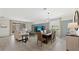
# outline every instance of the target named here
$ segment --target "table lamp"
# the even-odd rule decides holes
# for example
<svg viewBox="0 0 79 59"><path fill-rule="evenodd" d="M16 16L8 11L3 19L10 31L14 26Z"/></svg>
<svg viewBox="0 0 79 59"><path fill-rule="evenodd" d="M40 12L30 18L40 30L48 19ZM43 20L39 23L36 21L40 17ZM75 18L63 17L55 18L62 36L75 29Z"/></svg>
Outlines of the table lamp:
<svg viewBox="0 0 79 59"><path fill-rule="evenodd" d="M78 28L78 24L74 22L73 23L69 23L68 25L69 33L72 34L76 34L76 32Z"/></svg>

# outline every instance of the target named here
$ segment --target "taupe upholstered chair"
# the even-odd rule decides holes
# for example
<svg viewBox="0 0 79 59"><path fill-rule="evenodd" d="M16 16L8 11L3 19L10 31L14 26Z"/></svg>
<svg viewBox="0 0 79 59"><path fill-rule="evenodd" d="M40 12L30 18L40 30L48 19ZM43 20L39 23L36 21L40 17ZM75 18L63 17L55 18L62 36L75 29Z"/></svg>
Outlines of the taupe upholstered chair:
<svg viewBox="0 0 79 59"><path fill-rule="evenodd" d="M51 37L51 44L53 40L54 42L56 38L56 31L53 31Z"/></svg>
<svg viewBox="0 0 79 59"><path fill-rule="evenodd" d="M37 44L38 46L38 41L42 42L41 43L41 48L42 46L43 41L44 41L46 40L42 37L42 33L40 32L36 32L37 36Z"/></svg>
<svg viewBox="0 0 79 59"><path fill-rule="evenodd" d="M14 36L17 41L21 41L22 39L21 33L17 31L17 32L14 33Z"/></svg>

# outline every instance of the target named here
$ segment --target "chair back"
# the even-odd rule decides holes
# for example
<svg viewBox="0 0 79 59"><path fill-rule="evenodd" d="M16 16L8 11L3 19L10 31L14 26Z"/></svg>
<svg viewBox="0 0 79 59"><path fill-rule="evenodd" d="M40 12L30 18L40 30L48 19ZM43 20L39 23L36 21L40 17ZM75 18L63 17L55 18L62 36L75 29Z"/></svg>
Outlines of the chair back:
<svg viewBox="0 0 79 59"><path fill-rule="evenodd" d="M15 32L14 35L15 39L20 40L21 40L21 33L19 32Z"/></svg>
<svg viewBox="0 0 79 59"><path fill-rule="evenodd" d="M43 40L42 35L42 33L41 32L37 32L37 39L41 41Z"/></svg>
<svg viewBox="0 0 79 59"><path fill-rule="evenodd" d="M52 34L52 39L55 39L56 33L56 32L55 30Z"/></svg>

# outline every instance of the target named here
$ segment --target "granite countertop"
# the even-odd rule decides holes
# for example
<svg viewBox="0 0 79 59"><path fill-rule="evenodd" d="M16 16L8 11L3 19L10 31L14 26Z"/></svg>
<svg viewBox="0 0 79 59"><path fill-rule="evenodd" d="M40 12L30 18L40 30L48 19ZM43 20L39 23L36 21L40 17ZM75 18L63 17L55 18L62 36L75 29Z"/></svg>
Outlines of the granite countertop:
<svg viewBox="0 0 79 59"><path fill-rule="evenodd" d="M79 37L79 35L75 34L66 34L66 36L70 36Z"/></svg>

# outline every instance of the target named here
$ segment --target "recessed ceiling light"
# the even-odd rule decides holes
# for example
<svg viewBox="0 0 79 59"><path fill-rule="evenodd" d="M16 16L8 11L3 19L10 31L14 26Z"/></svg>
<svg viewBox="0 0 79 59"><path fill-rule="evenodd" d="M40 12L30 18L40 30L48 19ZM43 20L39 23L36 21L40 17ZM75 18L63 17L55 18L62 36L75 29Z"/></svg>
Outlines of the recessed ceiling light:
<svg viewBox="0 0 79 59"><path fill-rule="evenodd" d="M50 14L50 12L47 13Z"/></svg>
<svg viewBox="0 0 79 59"><path fill-rule="evenodd" d="M47 10L47 8L42 8L45 10Z"/></svg>

